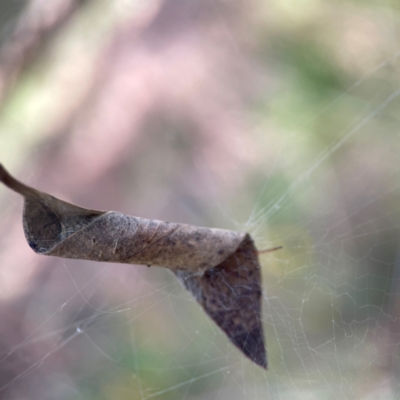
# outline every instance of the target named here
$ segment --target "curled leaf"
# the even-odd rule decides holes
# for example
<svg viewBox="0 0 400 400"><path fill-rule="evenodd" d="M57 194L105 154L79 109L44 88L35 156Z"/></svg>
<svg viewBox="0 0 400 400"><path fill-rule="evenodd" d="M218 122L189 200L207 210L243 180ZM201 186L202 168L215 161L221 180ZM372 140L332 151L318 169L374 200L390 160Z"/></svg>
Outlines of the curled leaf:
<svg viewBox="0 0 400 400"><path fill-rule="evenodd" d="M154 265L170 269L193 295L207 313L235 345L248 357L263 368L267 368L267 361L261 317L261 302L262 296L260 267L258 260L258 253L249 234L227 230L208 228L141 218L127 215L112 211L107 212L82 208L63 201L25 185L14 178L0 165L0 179L4 184L24 197L23 223L25 236L30 247L39 254L75 259L149 265Z"/></svg>

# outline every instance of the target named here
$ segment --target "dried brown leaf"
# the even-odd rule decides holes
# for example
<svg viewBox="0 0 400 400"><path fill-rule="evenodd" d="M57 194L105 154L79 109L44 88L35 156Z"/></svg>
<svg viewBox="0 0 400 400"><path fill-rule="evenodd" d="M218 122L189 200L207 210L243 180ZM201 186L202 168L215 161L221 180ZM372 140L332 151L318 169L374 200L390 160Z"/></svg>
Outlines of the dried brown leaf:
<svg viewBox="0 0 400 400"><path fill-rule="evenodd" d="M23 225L26 239L33 250L39 254L76 259L136 264L153 265L169 268L193 295L207 313L235 345L248 357L263 368L267 368L267 361L261 317L261 304L262 296L260 267L258 260L258 253L249 234L226 230L200 227L183 224L144 219L119 213L85 209L63 201L25 185L15 179L0 165L0 179L4 184L24 197Z"/></svg>

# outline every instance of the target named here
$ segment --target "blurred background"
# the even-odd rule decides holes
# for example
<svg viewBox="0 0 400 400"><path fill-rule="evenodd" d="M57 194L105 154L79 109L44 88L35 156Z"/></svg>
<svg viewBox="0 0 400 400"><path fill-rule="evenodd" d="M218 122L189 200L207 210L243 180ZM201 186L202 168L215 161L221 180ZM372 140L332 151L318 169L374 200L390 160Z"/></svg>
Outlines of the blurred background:
<svg viewBox="0 0 400 400"><path fill-rule="evenodd" d="M0 161L14 176L32 186L84 207L125 212L133 215L251 232L259 249L282 245L282 250L261 256L264 290L263 315L270 371L261 370L237 351L169 272L160 268L66 260L35 255L25 241L21 224L22 198L0 187L0 399L84 399L400 399L400 112L400 6L389 0L250 0L115 0L2 0L0 6Z"/></svg>

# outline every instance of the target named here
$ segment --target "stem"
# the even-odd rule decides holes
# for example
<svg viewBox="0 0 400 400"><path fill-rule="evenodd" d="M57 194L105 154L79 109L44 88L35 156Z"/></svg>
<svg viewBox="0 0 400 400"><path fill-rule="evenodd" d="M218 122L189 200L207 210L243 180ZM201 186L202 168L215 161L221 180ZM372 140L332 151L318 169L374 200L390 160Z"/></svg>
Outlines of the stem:
<svg viewBox="0 0 400 400"><path fill-rule="evenodd" d="M262 254L272 252L283 248L283 246L279 246L269 249L262 250L258 250L258 254Z"/></svg>
<svg viewBox="0 0 400 400"><path fill-rule="evenodd" d="M38 197L38 192L34 189L27 186L17 180L12 176L9 173L4 167L1 163L0 166L0 181L2 182L8 187L12 190L20 194L25 197L30 196Z"/></svg>

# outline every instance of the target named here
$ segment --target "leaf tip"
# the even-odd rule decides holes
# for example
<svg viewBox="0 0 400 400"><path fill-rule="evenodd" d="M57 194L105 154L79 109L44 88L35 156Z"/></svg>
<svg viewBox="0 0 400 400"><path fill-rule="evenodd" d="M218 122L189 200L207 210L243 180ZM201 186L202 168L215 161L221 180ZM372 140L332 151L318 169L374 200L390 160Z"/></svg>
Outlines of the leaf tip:
<svg viewBox="0 0 400 400"><path fill-rule="evenodd" d="M261 322L255 328L250 331L243 332L240 334L234 335L230 337L231 341L250 359L255 363L260 366L266 370L268 369L267 355L266 353L264 340Z"/></svg>

